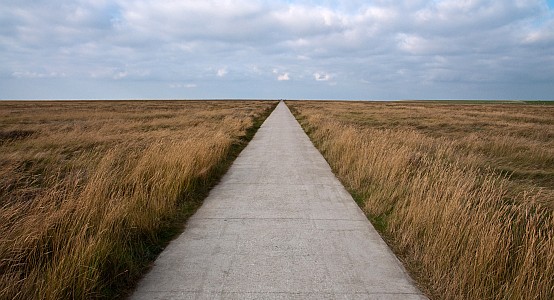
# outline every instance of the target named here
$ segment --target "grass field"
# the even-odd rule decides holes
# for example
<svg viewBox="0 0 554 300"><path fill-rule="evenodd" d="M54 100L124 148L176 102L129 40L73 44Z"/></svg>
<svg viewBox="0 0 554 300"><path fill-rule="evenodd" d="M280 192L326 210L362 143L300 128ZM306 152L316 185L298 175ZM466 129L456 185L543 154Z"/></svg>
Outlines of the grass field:
<svg viewBox="0 0 554 300"><path fill-rule="evenodd" d="M191 214L234 157L277 103L272 101L92 101L88 102L0 102L0 299L82 299L119 297L140 275L172 236L179 231L187 216Z"/></svg>
<svg viewBox="0 0 554 300"><path fill-rule="evenodd" d="M353 194L362 208L428 294L435 299L554 299L554 116L554 106L544 103L413 102L339 102L287 101L289 106L342 181Z"/></svg>

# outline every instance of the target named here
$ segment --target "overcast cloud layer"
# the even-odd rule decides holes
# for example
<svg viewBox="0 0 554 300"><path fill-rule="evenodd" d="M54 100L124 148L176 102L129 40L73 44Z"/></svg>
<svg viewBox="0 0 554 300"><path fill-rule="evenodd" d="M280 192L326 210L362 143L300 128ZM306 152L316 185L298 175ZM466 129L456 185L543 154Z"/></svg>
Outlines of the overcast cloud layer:
<svg viewBox="0 0 554 300"><path fill-rule="evenodd" d="M3 0L0 4L0 99L30 99L231 98L360 99L554 99L554 12L547 0L434 0L319 1L191 0L181 1L131 0Z"/></svg>

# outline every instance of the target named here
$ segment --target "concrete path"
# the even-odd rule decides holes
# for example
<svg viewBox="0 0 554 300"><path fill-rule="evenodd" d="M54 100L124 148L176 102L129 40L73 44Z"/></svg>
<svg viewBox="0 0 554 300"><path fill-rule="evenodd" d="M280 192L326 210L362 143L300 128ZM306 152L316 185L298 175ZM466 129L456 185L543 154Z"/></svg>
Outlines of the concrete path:
<svg viewBox="0 0 554 300"><path fill-rule="evenodd" d="M186 230L161 253L152 269L138 285L131 299L426 299L413 284L401 265L368 221L349 194L335 177L325 160L312 144L284 103L280 103L237 159L222 180L210 193L203 205L189 221Z"/></svg>

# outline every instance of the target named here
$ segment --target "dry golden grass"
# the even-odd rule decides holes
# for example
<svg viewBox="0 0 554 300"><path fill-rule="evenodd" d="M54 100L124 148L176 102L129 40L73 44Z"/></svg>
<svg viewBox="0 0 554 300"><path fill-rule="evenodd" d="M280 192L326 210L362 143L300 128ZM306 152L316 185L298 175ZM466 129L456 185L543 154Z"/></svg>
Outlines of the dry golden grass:
<svg viewBox="0 0 554 300"><path fill-rule="evenodd" d="M351 191L361 206L430 296L437 299L554 299L554 192L554 105L498 104L456 104L424 102L367 103L353 102L290 102L288 104L342 181Z"/></svg>
<svg viewBox="0 0 554 300"><path fill-rule="evenodd" d="M184 220L198 204L203 194L222 172L260 123L277 102L257 101L155 101L103 102L0 102L0 221L0 299L57 299L118 297L142 272Z"/></svg>

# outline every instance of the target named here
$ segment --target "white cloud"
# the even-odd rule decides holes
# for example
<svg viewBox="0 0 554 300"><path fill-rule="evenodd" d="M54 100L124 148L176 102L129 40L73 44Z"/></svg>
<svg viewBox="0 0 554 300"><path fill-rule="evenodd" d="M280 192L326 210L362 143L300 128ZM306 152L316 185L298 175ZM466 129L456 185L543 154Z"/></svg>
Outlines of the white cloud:
<svg viewBox="0 0 554 300"><path fill-rule="evenodd" d="M88 77L96 79L107 79L122 80L128 78L142 78L146 77L150 75L150 71L146 70L142 70L136 69L130 70L125 68L113 67L106 67L101 66L88 70Z"/></svg>
<svg viewBox="0 0 554 300"><path fill-rule="evenodd" d="M114 80L115 79L120 79L124 78L128 76L128 72L126 71L119 71L117 72L113 75Z"/></svg>
<svg viewBox="0 0 554 300"><path fill-rule="evenodd" d="M55 78L66 77L66 73L51 72L47 73L39 72L21 71L17 71L12 73L12 76L16 78Z"/></svg>
<svg viewBox="0 0 554 300"><path fill-rule="evenodd" d="M359 98L370 97L405 98L402 92L419 93L408 98L446 97L451 98L466 98L480 94L484 97L534 97L551 98L554 92L551 82L554 75L554 14L543 0L463 1L453 0L343 1L227 0L223 1L87 0L78 1L58 0L54 5L43 1L0 1L0 98L25 98L26 89L12 84L11 79L23 83L27 80L41 78L40 83L54 95L63 95L64 89L48 87L49 82L58 80L111 81L114 85L135 84L143 88L161 86L164 91L175 82L200 82L197 96L209 98L233 91L255 92L254 85L271 96L282 91L274 80L291 80L291 73L297 85L288 90L299 98L329 92L319 87L334 84L341 86L342 98ZM229 77L234 89L225 89L224 83L216 77ZM379 82L384 92L368 89L368 84ZM309 83L315 80L328 82L311 90ZM445 81L455 83L459 89L444 88ZM111 99L109 89L99 88ZM114 92L134 88L114 88ZM85 98L69 94L67 98ZM245 96L260 97L264 95L251 94Z"/></svg>
<svg viewBox="0 0 554 300"><path fill-rule="evenodd" d="M290 80L289 73L284 73L280 75L277 78L278 81L286 81Z"/></svg>
<svg viewBox="0 0 554 300"><path fill-rule="evenodd" d="M297 4L292 4L285 8L271 13L270 16L278 26L287 31L290 36L298 36L307 37L322 34L328 34L334 32L340 32L345 28L348 16L342 14L329 8L318 6L312 6Z"/></svg>
<svg viewBox="0 0 554 300"><path fill-rule="evenodd" d="M226 68L222 68L218 69L216 74L218 77L222 77L226 76L228 72Z"/></svg>
<svg viewBox="0 0 554 300"><path fill-rule="evenodd" d="M328 81L332 78L331 77L330 75L326 73L321 73L317 72L313 74L315 80L318 81Z"/></svg>
<svg viewBox="0 0 554 300"><path fill-rule="evenodd" d="M188 88L186 89L196 88L197 86L197 84L193 83L173 83L168 85L170 86L168 87L173 88Z"/></svg>

